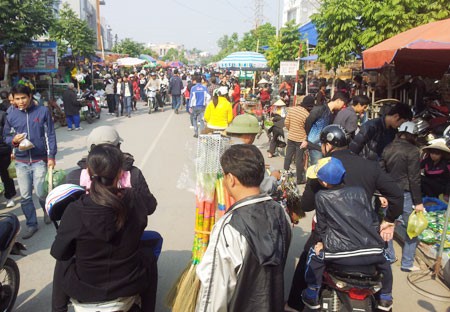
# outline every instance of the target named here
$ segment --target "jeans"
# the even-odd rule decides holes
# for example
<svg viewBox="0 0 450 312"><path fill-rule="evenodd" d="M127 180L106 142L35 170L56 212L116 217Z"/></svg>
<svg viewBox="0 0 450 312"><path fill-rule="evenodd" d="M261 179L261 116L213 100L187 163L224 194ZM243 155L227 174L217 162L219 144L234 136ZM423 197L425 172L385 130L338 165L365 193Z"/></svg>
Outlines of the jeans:
<svg viewBox="0 0 450 312"><path fill-rule="evenodd" d="M16 166L17 178L21 196L21 207L26 219L26 225L31 228L37 228L37 219L36 212L32 197L32 191L34 186L35 192L41 203L45 200L44 188L45 178L47 171L47 166L44 161L40 161L32 163L22 163L16 161Z"/></svg>
<svg viewBox="0 0 450 312"><path fill-rule="evenodd" d="M305 150L300 148L301 142L296 142L288 139L286 152L286 156L284 162L284 168L285 170L289 170L292 159L295 155L296 164L297 184L300 184L304 179L304 163L303 159Z"/></svg>
<svg viewBox="0 0 450 312"><path fill-rule="evenodd" d="M320 289L322 283L323 275L326 265L332 263L338 265L350 266L355 265L360 266L375 265L379 273L382 274L382 287L379 294L391 295L392 291L393 278L390 264L383 254L378 255L356 256L355 257L339 258L325 261L323 252L316 256L313 246L308 253L307 265L305 273L305 280L309 288L313 288Z"/></svg>
<svg viewBox="0 0 450 312"><path fill-rule="evenodd" d="M66 120L68 125L68 129L72 129L72 125L74 124L76 129L80 127L80 115L66 115Z"/></svg>
<svg viewBox="0 0 450 312"><path fill-rule="evenodd" d="M124 99L124 104L123 104L126 110L126 114L129 116L131 115L132 103L132 96L125 96Z"/></svg>
<svg viewBox="0 0 450 312"><path fill-rule="evenodd" d="M174 109L178 110L181 104L181 95L172 95L172 109Z"/></svg>
<svg viewBox="0 0 450 312"><path fill-rule="evenodd" d="M115 94L115 104L116 116L123 115L123 103L119 94Z"/></svg>
<svg viewBox="0 0 450 312"><path fill-rule="evenodd" d="M324 157L323 156L321 152L322 151L320 151L313 149L309 149L309 166L317 164L318 160L319 160Z"/></svg>
<svg viewBox="0 0 450 312"><path fill-rule="evenodd" d="M414 263L415 253L418 242L418 238L416 237L411 240L407 234L406 236L402 253L401 268L408 269L413 267ZM404 192L404 202L402 218L404 227L407 228L408 222L409 217L413 211L413 204L411 194L410 192Z"/></svg>
<svg viewBox="0 0 450 312"><path fill-rule="evenodd" d="M14 179L10 178L8 171L8 168L11 162L11 158L10 153L5 153L7 154L0 155L0 176L5 188L4 193L5 199L9 200L15 196L16 195L16 191L14 183Z"/></svg>
<svg viewBox="0 0 450 312"><path fill-rule="evenodd" d="M203 119L205 108L204 106L200 107L193 107L192 109L192 113L191 113L194 129L195 135L198 135L199 133L198 125L198 121L200 121L200 130L201 132L204 128L204 123Z"/></svg>

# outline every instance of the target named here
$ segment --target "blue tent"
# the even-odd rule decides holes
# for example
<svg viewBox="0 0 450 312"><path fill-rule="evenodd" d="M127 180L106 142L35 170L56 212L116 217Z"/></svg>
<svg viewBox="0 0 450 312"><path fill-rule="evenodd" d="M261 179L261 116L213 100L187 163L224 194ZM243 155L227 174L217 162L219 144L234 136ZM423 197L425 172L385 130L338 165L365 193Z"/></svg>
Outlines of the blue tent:
<svg viewBox="0 0 450 312"><path fill-rule="evenodd" d="M317 46L318 36L317 31L315 25L311 22L310 22L303 25L298 29L300 34L301 39L306 40L308 40L308 44L313 46Z"/></svg>

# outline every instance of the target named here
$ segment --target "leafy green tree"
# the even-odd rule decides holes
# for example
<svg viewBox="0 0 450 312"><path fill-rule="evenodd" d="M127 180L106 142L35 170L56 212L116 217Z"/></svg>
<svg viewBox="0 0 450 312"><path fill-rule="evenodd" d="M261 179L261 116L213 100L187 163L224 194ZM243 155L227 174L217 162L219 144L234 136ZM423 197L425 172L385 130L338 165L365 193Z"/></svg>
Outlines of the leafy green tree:
<svg viewBox="0 0 450 312"><path fill-rule="evenodd" d="M238 43L239 50L244 51L256 51L258 43L259 38L259 49L263 46L268 46L274 38L276 34L276 27L268 23L265 24L260 26L256 29L253 29L248 32L244 33L242 40Z"/></svg>
<svg viewBox="0 0 450 312"><path fill-rule="evenodd" d="M299 26L300 25L296 25L294 21L289 21L280 30L280 34L278 38L274 38L272 42L269 45L269 49L266 55L268 62L269 66L275 70L279 70L280 62L283 61L295 60L298 56L299 47L301 42L300 38L300 34L298 30Z"/></svg>
<svg viewBox="0 0 450 312"><path fill-rule="evenodd" d="M73 56L75 58L79 56L89 56L95 54L96 37L94 31L89 26L86 21L79 19L74 11L70 7L68 3L64 3L59 12L59 17L52 26L49 31L50 38L58 43L58 48L62 55L70 48Z"/></svg>
<svg viewBox="0 0 450 312"><path fill-rule="evenodd" d="M189 63L184 54L184 51L180 51L173 48L170 48L167 52L163 57L162 59L165 61L180 61L185 64Z"/></svg>
<svg viewBox="0 0 450 312"><path fill-rule="evenodd" d="M55 0L11 0L3 1L0 1L0 44L4 52L5 66L4 80L7 80L9 63L9 56L20 51L22 47L34 39L45 34L48 30L54 21L54 12L53 8Z"/></svg>
<svg viewBox="0 0 450 312"><path fill-rule="evenodd" d="M135 41L130 38L126 38L122 40L117 44L112 47L112 52L117 53L123 54L127 54L131 57L138 57L145 49L144 45L141 43Z"/></svg>
<svg viewBox="0 0 450 312"><path fill-rule="evenodd" d="M159 57L159 54L155 51L149 48L144 48L141 52L140 54L144 54L149 55L156 59L160 58Z"/></svg>
<svg viewBox="0 0 450 312"><path fill-rule="evenodd" d="M315 51L319 56L319 60L326 65L328 69L336 67L355 57L355 54L361 54L363 50L371 47L397 34L417 26L434 21L450 17L450 2L446 0L431 1L407 0L348 0L344 1L336 0L323 0L318 13L312 16L312 20L318 30L319 40Z"/></svg>
<svg viewBox="0 0 450 312"><path fill-rule="evenodd" d="M225 35L218 39L217 44L220 49L219 53L212 58L212 61L218 61L222 59L228 55L234 52L239 51L239 41L238 34L234 32L231 36Z"/></svg>

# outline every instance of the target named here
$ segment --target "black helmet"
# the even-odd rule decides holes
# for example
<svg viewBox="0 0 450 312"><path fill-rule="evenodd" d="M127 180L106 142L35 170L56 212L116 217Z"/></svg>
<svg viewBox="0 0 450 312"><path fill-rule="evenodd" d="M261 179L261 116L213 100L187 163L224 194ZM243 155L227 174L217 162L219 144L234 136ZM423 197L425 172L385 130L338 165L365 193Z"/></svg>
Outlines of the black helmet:
<svg viewBox="0 0 450 312"><path fill-rule="evenodd" d="M327 126L321 131L320 135L320 139L321 143L328 143L335 147L344 147L348 145L350 137L343 127L337 124L332 124Z"/></svg>

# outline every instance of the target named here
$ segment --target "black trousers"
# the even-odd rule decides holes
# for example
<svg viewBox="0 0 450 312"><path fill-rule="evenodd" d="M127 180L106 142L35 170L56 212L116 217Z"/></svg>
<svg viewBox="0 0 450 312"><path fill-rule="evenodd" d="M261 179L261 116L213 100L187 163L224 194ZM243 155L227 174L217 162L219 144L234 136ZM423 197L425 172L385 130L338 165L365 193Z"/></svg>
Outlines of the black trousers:
<svg viewBox="0 0 450 312"><path fill-rule="evenodd" d="M296 142L288 139L285 159L284 162L284 168L285 170L289 170L290 165L295 154L296 165L297 183L298 184L300 184L304 179L304 153L305 149L301 149L300 146L302 142Z"/></svg>
<svg viewBox="0 0 450 312"><path fill-rule="evenodd" d="M16 195L16 191L13 178L11 179L7 170L11 162L11 154L9 153L5 153L7 154L0 155L0 176L5 188L5 190L4 194L6 199L8 200L12 198Z"/></svg>
<svg viewBox="0 0 450 312"><path fill-rule="evenodd" d="M107 94L106 97L108 108L108 112L110 113L114 113L115 111L115 98L114 100L115 95L113 94Z"/></svg>

